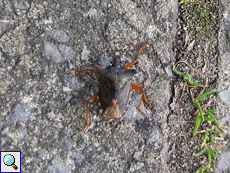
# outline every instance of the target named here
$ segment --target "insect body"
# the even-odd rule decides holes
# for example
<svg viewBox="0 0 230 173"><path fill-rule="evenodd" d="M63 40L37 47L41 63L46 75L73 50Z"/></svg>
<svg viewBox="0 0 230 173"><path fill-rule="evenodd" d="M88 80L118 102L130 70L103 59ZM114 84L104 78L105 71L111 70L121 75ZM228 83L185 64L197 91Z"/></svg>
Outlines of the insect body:
<svg viewBox="0 0 230 173"><path fill-rule="evenodd" d="M84 70L72 69L78 72L82 72L91 71L94 73L99 75L99 89L98 93L94 94L87 102L86 119L86 124L81 130L85 129L89 124L89 119L88 115L89 109L89 103L99 97L103 112L107 117L109 119L113 119L117 120L121 118L127 107L131 96L132 89L134 89L142 91L142 95L138 106L138 110L145 115L147 115L140 110L141 103L144 96L146 103L154 105L148 101L146 96L142 87L136 84L132 83L132 77L138 72L134 69L126 69L137 62L139 58L142 49L148 45L148 43L140 48L137 58L133 61L123 66L121 61L121 57L117 56L113 57L111 64L107 68L97 65L92 65L97 69L95 70L88 69ZM127 49L123 53L124 53Z"/></svg>
<svg viewBox="0 0 230 173"><path fill-rule="evenodd" d="M122 115L127 107L131 95L132 81L132 77L136 74L136 70L132 69L127 69L123 66L121 66L121 60L119 56L114 56L113 60L111 65L105 68L98 67L96 70L100 73L99 80L99 90L98 94L102 108L109 120L110 119L117 119L121 118Z"/></svg>

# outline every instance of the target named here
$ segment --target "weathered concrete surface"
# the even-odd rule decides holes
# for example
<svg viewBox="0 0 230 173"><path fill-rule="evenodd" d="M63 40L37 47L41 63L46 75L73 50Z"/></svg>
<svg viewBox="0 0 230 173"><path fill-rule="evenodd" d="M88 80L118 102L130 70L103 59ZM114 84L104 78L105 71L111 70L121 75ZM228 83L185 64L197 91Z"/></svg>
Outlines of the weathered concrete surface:
<svg viewBox="0 0 230 173"><path fill-rule="evenodd" d="M219 52L220 54L218 60L218 67L219 71L218 76L219 76L218 81L218 97L217 106L218 114L220 115L221 119L220 123L226 127L226 139L229 139L230 129L230 123L229 125L230 117L229 101L230 91L230 38L229 40L230 32L230 1L228 0L221 0L220 3L220 8L219 29L218 40L219 48ZM228 143L221 153L219 158L218 159L217 167L220 173L221 172L222 172L226 173L230 171L230 166L229 162L230 158L229 148L229 141Z"/></svg>
<svg viewBox="0 0 230 173"><path fill-rule="evenodd" d="M177 16L178 4L175 0L137 1L126 0L114 1L76 1L70 0L53 2L47 1L14 0L12 1L0 1L0 94L1 98L0 107L0 149L8 151L13 150L22 151L22 172L151 172L168 172L181 169L171 168L174 161L183 168L191 164L182 162L182 156L188 157L196 167L194 160L190 159L192 151L189 145L184 144L184 148L179 149L173 146L169 146L170 141L176 141L183 144L187 139L185 132L171 133L168 124L178 127L187 120L173 115L169 106L172 100L172 73L170 63L175 58L172 50L177 30ZM144 49L137 64L131 67L140 72L134 77L134 82L144 87L149 101L155 103L155 107L143 103L141 109L148 114L145 118L137 109L141 93L137 91L133 92L132 100L126 114L118 121L107 121L99 110L98 101L94 101L90 106L90 126L83 131L79 131L85 124L86 102L97 90L97 76L89 72L81 74L69 71L73 68L82 69L92 68L91 63L107 66L111 60L111 56L100 36L104 37L114 54L121 54L133 39L139 36L122 58L125 63L130 62L136 58L139 48L149 41L150 45ZM229 68L225 62L229 60L229 42L228 38L229 30L229 1L221 0L220 30L219 37L220 49L218 90L220 91L218 110L223 117L222 124L227 125L229 119L228 98L223 98L221 92L228 92L229 86ZM226 148L226 153L221 154L218 165L219 170L227 171L224 157L229 154ZM188 110L191 104L189 101L187 106ZM227 80L226 86L221 84Z"/></svg>
<svg viewBox="0 0 230 173"><path fill-rule="evenodd" d="M165 132L166 119L169 112L170 92L170 81L172 74L170 67L170 63L173 57L172 46L177 28L177 2L172 0L137 2L129 0L113 1L74 1L70 0L53 2L49 1L42 1L15 0L11 1L1 1L0 38L0 47L1 113L0 117L1 141L1 150L22 150L22 172L155 172L165 172L167 168L167 136ZM144 87L149 101L155 103L155 107L144 104L140 108L148 114L146 117L137 111L139 101L141 93L137 91L133 92L131 105L122 119L118 121L107 121L100 113L97 100L90 105L90 126L82 132L78 131L85 125L86 102L97 90L97 75L89 73L80 73L70 72L71 68L85 69L90 68L92 63L107 66L112 59L102 39L101 34L115 54L121 54L133 39L138 38L122 57L125 63L130 62L136 58L139 48L149 41L150 45L144 49L137 64L132 67L140 72L135 76L134 81Z"/></svg>

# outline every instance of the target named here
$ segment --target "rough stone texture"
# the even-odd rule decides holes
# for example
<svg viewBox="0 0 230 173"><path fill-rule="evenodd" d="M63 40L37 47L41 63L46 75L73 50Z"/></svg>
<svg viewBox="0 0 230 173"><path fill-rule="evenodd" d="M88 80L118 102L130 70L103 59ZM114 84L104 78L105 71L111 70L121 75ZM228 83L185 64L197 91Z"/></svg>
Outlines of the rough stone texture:
<svg viewBox="0 0 230 173"><path fill-rule="evenodd" d="M168 69L166 74L164 67L168 66L173 56L172 51L172 44L176 33L177 3L168 0L152 2L153 1L139 2L123 0L119 1L73 1L69 0L61 2L37 1L1 1L0 41L1 85L1 150L22 150L22 172L146 172L165 172L167 156L167 137L164 128L169 110L168 106L170 101L170 80L172 76ZM101 115L97 100L90 105L90 126L82 132L78 131L85 125L86 102L97 90L97 76L91 73L80 73L71 72L71 68L85 69L90 68L92 63L107 66L112 59L101 37L105 38L114 55L121 54L131 41L138 37L122 58L125 63L133 61L137 56L139 48L149 41L150 45L144 49L137 64L132 67L140 72L135 76L134 81L144 87L149 101L156 103L155 107L143 103L141 109L148 114L145 118L137 109L141 93L140 91L134 91L129 109L122 119L118 121L108 121Z"/></svg>
<svg viewBox="0 0 230 173"><path fill-rule="evenodd" d="M229 171L230 163L230 152L222 152L219 159L218 165L218 169L221 171Z"/></svg>
<svg viewBox="0 0 230 173"><path fill-rule="evenodd" d="M180 126L179 119L171 113L170 106L172 95L171 81L173 75L170 64L174 57L172 49L177 29L177 17L178 3L174 0L138 1L127 0L113 1L75 1L71 0L61 1L40 1L18 0L6 1L0 0L0 94L1 98L0 107L0 149L8 151L13 150L22 151L22 172L138 172L169 172L169 150L177 162L181 160L173 148L169 148L168 140L176 139L180 142L188 139L182 135L186 132L181 132L179 136L168 131L167 123ZM137 109L141 93L140 91L133 91L132 100L126 114L119 121L107 120L99 111L98 101L94 101L90 106L90 126L83 131L79 131L85 124L86 102L98 89L97 75L89 72L83 73L72 72L71 68L84 69L93 68L91 63L107 66L111 60L111 56L101 37L105 38L114 55L121 55L130 42L137 38L122 57L124 63L131 62L136 58L139 48L149 41L150 45L144 49L137 64L131 66L140 72L134 77L134 82L144 87L149 101L155 103L154 107L143 102L141 108L148 116L141 114ZM223 42L220 48L220 71L223 76L220 75L219 91L229 90L229 83L223 86L222 83L227 76L229 68L226 63L221 66L221 62L229 59L229 42L227 38L229 31L229 6L222 5L223 13L221 20L224 24L220 26L220 38ZM224 124L228 122L229 109L220 102L218 106L222 110L223 105L226 112L220 112L225 118ZM181 152L188 152L186 156L190 155L188 148L181 148ZM219 170L227 170L223 167L218 166Z"/></svg>
<svg viewBox="0 0 230 173"><path fill-rule="evenodd" d="M219 114L225 118L222 120L222 124L228 123L230 119L229 100L229 98L224 97L228 95L229 95L230 83L230 42L228 38L229 38L230 28L230 1L224 0L222 0L220 6L220 10L222 15L220 17L219 41L219 49L220 53L219 60L219 65L218 67L220 72L219 75L219 82L218 89L219 93L218 108Z"/></svg>
<svg viewBox="0 0 230 173"><path fill-rule="evenodd" d="M230 117L229 101L230 79L230 36L230 1L228 0L221 0L220 3L220 10L219 27L220 25L218 37L219 43L219 52L220 54L218 60L218 71L219 69L218 77L219 75L218 82L218 91L219 91L217 103L217 107L218 113L222 119L221 119L220 123L226 127L226 139L229 139L230 129L230 123L229 125ZM226 173L230 171L229 158L229 152L228 152L230 148L229 143L228 143L222 152L219 159L218 160L218 166L217 166L220 171Z"/></svg>

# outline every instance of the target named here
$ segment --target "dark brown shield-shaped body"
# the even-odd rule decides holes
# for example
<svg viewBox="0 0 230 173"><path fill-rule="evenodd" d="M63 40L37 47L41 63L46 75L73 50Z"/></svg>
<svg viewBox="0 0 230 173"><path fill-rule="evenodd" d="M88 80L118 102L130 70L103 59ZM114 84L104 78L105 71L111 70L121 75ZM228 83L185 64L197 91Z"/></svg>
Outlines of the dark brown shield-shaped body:
<svg viewBox="0 0 230 173"><path fill-rule="evenodd" d="M121 60L119 56L115 56L113 60L111 65L105 68L98 67L96 70L100 73L99 80L99 90L98 94L103 111L108 119L117 119L121 118L122 115L126 109L131 96L132 86L132 79L135 74L136 74L136 70L132 69L127 69L123 66L121 66Z"/></svg>
<svg viewBox="0 0 230 173"><path fill-rule="evenodd" d="M139 50L136 60L133 61L123 66L122 67L121 58L127 48L120 57L118 56L113 57L111 64L107 67L102 67L98 65L92 65L97 69L95 70L88 69L84 70L72 69L78 72L83 72L90 71L98 75L99 75L99 92L95 94L87 101L86 110L86 124L81 130L85 129L89 124L89 115L88 117L89 109L89 103L99 97L102 108L104 112L108 119L117 119L121 118L126 109L131 96L132 89L143 91L142 92L141 98L138 106L138 110L145 115L147 115L140 110L141 103L144 96L144 98L146 103L154 105L153 103L148 102L148 101L143 88L140 85L132 83L132 77L136 74L136 70L132 69L126 69L128 68L137 62L142 51L142 49L148 45L148 42L146 45L142 46ZM110 54L111 52L109 48Z"/></svg>

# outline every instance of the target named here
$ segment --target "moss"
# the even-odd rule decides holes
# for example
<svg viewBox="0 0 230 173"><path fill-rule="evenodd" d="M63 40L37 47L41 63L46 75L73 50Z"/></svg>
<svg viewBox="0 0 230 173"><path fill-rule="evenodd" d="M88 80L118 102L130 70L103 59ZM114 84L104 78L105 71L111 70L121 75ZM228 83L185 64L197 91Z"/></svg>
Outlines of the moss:
<svg viewBox="0 0 230 173"><path fill-rule="evenodd" d="M217 11L218 4L218 0L181 0L180 3L180 7L183 11L182 15L182 19L186 25L186 26L192 35L193 35L197 38L203 40L209 39L215 32L217 27L217 15L218 9Z"/></svg>

